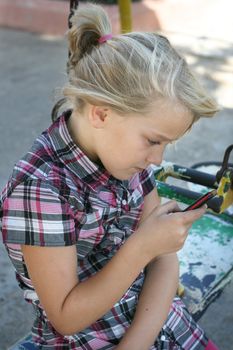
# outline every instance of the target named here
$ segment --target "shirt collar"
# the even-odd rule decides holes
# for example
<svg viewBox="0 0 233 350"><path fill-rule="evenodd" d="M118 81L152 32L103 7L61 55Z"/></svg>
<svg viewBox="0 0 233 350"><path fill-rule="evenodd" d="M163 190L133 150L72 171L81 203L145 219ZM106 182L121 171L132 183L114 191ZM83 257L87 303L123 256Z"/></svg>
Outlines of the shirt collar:
<svg viewBox="0 0 233 350"><path fill-rule="evenodd" d="M115 178L102 166L97 164L90 160L87 156L73 141L69 133L67 126L67 121L71 114L71 111L67 111L52 124L48 131L54 149L61 162L73 173L84 182L91 186L95 191L100 185L109 186L114 185L116 186L122 184L126 185L126 181L122 181Z"/></svg>

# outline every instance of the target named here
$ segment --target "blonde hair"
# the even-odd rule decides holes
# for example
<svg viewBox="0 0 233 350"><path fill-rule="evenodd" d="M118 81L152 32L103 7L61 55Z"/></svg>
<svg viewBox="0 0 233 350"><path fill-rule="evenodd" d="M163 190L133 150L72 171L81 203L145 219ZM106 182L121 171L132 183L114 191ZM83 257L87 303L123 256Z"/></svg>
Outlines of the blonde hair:
<svg viewBox="0 0 233 350"><path fill-rule="evenodd" d="M190 70L186 62L171 45L167 38L156 33L140 32L134 32L115 36L100 45L99 40L103 35L111 33L111 24L107 15L103 8L97 5L88 5L77 9L71 19L72 26L68 33L69 50L70 54L67 69L69 82L63 89L64 98L58 102L53 111L55 116L58 109L67 102L70 108L82 110L86 102L95 105L105 105L122 114L147 112L151 103L160 98L169 98L182 103L193 113L195 121L201 117L211 117L218 111L218 107L214 99L209 96Z"/></svg>

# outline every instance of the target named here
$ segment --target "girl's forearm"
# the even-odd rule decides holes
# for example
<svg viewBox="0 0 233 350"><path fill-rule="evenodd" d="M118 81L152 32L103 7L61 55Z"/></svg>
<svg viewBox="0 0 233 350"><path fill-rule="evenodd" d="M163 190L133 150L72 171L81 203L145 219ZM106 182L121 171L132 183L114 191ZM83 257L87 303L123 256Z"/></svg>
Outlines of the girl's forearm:
<svg viewBox="0 0 233 350"><path fill-rule="evenodd" d="M159 257L149 264L146 277L132 325L127 332L117 348L119 350L125 350L129 349L140 350L148 350L153 343L164 324L168 315L171 304L176 292L178 284L178 275L179 271L178 264L178 260L176 254L171 254L169 255Z"/></svg>
<svg viewBox="0 0 233 350"><path fill-rule="evenodd" d="M122 296L137 277L140 272L148 263L147 258L142 256L137 235L132 235L127 241L103 269L90 278L83 282L79 283L73 288L64 301L59 317L60 321L53 325L62 334L67 335L77 333L94 322L112 308L112 307Z"/></svg>

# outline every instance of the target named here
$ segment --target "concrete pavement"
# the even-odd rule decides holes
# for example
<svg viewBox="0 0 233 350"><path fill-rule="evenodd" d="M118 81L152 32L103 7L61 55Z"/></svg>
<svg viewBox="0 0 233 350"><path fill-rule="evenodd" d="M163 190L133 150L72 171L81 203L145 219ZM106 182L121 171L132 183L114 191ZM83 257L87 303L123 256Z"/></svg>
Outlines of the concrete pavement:
<svg viewBox="0 0 233 350"><path fill-rule="evenodd" d="M65 79L65 62L67 55L66 44L63 38L48 37L12 30L0 29L0 97L1 107L0 128L1 132L0 155L1 162L0 173L0 189L5 184L13 165L28 149L35 137L50 124L50 114L54 101L54 96L57 92L56 88L61 87ZM219 115L211 120L201 120L193 129L191 133L178 142L175 148L170 148L166 154L166 160L188 166L199 161L216 160L221 160L226 147L233 142L233 101L232 97L233 71L233 46L231 41L209 38L198 38L193 35L168 31L166 33L175 46L182 52L207 87L218 100L223 107ZM0 308L1 312L0 325L0 350L5 350L13 343L30 329L32 318L30 306L23 301L21 292L17 286L13 276L13 270L1 243L0 245ZM211 305L199 322L216 343L221 350L233 350L233 317L232 313L233 305L233 282L224 291L220 298Z"/></svg>

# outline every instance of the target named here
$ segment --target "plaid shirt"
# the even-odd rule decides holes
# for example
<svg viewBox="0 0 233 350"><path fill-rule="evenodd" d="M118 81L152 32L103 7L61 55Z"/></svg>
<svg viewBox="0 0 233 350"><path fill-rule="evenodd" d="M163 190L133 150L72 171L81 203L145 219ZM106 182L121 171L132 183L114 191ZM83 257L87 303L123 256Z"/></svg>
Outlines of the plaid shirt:
<svg viewBox="0 0 233 350"><path fill-rule="evenodd" d="M149 168L125 181L120 181L113 177L102 167L94 163L75 145L70 136L66 124L69 113L65 113L47 130L37 139L26 156L15 165L13 173L1 196L1 213L3 241L16 271L16 276L20 286L24 291L25 299L34 305L36 317L32 330L35 343L43 349L113 349L130 325L133 317L144 279L144 272L141 273L122 298L102 319L98 320L84 331L72 336L61 336L53 327L49 321L30 280L21 250L21 244L43 246L63 246L76 245L78 258L78 274L81 282L96 273L108 262L126 240L137 228L143 207L144 198L155 186L152 170ZM173 303L168 320L155 344L151 349L184 349L176 345L187 342L185 349L204 349L207 341L202 331L190 317L180 300L176 299Z"/></svg>

